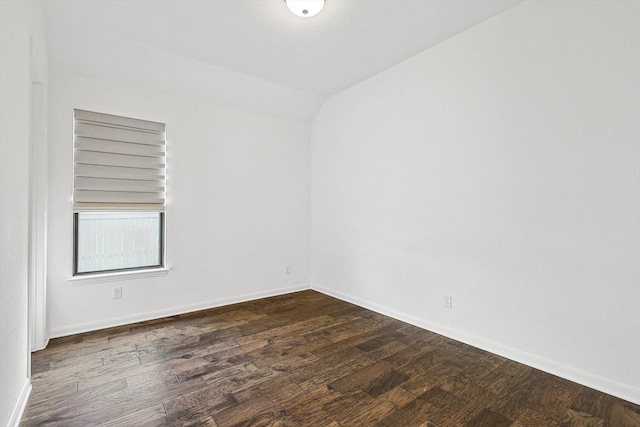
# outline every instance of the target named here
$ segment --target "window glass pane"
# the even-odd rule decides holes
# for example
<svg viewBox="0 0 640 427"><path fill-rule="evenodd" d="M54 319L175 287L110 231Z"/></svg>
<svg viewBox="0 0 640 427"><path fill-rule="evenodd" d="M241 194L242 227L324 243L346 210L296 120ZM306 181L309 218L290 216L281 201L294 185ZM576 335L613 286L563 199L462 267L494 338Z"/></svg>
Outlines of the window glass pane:
<svg viewBox="0 0 640 427"><path fill-rule="evenodd" d="M95 272L144 267L161 266L162 262L161 227L161 213L157 212L79 212L77 219L77 254L76 267L77 273Z"/></svg>

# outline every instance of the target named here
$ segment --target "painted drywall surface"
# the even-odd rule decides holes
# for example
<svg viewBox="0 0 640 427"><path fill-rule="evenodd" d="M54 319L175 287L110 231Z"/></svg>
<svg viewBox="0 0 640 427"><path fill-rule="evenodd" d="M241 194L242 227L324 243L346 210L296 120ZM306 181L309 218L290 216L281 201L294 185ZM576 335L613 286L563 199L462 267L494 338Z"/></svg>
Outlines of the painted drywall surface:
<svg viewBox="0 0 640 427"><path fill-rule="evenodd" d="M574 372L635 400L640 400L640 193L640 32L640 2L570 2L526 2L327 100L312 126L312 283L333 293L449 331L525 355ZM453 309L443 308L443 295L453 296Z"/></svg>
<svg viewBox="0 0 640 427"><path fill-rule="evenodd" d="M0 426L16 425L29 392L28 323L28 275L29 151L30 121L31 52L32 41L35 59L44 56L44 26L41 5L37 2L1 1L0 7L0 221L0 343Z"/></svg>
<svg viewBox="0 0 640 427"><path fill-rule="evenodd" d="M59 68L51 67L49 151L49 285L48 289L49 329L54 336L240 300L308 286L310 225L309 200L309 128L305 125L277 118L205 103L190 99L81 76ZM74 108L83 109L162 122L167 125L167 201L166 228L167 262L171 270L167 276L78 286L68 281L72 273L72 121ZM122 286L122 299L111 299L113 286ZM290 274L285 274L286 265L290 267Z"/></svg>
<svg viewBox="0 0 640 427"><path fill-rule="evenodd" d="M72 25L65 28L54 28L55 37L51 44L52 65L71 69L81 74L152 90L158 90L191 98L287 119L309 124L322 103L322 97L305 93L251 76L203 62L120 36L108 33L95 34L84 39L77 40L79 30L77 26ZM45 8L49 14L56 14L57 2L45 2ZM74 39L74 43L65 42Z"/></svg>

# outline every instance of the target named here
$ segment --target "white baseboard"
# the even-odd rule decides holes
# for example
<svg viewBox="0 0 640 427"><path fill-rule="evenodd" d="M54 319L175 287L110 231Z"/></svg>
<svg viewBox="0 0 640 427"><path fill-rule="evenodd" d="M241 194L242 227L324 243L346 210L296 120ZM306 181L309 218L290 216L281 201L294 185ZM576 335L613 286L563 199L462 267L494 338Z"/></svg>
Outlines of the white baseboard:
<svg viewBox="0 0 640 427"><path fill-rule="evenodd" d="M495 354L557 376L603 392L636 404L640 404L640 389L629 385L610 380L570 366L532 354L474 335L427 321L341 292L312 283L311 288L317 291L339 299L416 326Z"/></svg>
<svg viewBox="0 0 640 427"><path fill-rule="evenodd" d="M20 423L22 417L28 401L32 388L31 382L29 378L27 378L20 395L19 399L16 404L9 420L7 427L18 427Z"/></svg>
<svg viewBox="0 0 640 427"><path fill-rule="evenodd" d="M34 352L42 350L46 348L49 342L50 338L46 337L48 338L45 338L43 343L38 343L39 345L32 346L31 348L31 352Z"/></svg>
<svg viewBox="0 0 640 427"><path fill-rule="evenodd" d="M119 326L176 315L228 305L295 292L310 289L310 285L306 283L294 286L261 292L254 293L208 301L182 306L172 307L160 310L113 318L56 328L50 330L50 338L54 338Z"/></svg>

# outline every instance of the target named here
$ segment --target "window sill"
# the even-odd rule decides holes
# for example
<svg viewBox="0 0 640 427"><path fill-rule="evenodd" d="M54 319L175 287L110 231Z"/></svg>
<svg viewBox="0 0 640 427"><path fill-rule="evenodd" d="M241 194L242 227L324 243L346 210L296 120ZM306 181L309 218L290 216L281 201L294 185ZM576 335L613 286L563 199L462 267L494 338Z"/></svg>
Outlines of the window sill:
<svg viewBox="0 0 640 427"><path fill-rule="evenodd" d="M169 266L168 267L158 268L138 270L95 274L75 276L68 279L74 286L117 281L139 279L143 278L158 277L167 275L170 270Z"/></svg>

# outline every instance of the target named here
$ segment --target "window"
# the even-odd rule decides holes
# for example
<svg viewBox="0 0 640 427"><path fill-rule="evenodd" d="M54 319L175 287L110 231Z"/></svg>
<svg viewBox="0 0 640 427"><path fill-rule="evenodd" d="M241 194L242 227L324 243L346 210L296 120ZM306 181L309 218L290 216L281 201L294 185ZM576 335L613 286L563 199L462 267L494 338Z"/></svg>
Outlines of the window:
<svg viewBox="0 0 640 427"><path fill-rule="evenodd" d="M98 212L76 212L77 248L76 274L146 267L162 267L162 214L158 212Z"/></svg>
<svg viewBox="0 0 640 427"><path fill-rule="evenodd" d="M73 190L74 240L74 275L78 275L160 267L164 267L165 164L165 124L80 110L74 110L74 186Z"/></svg>

